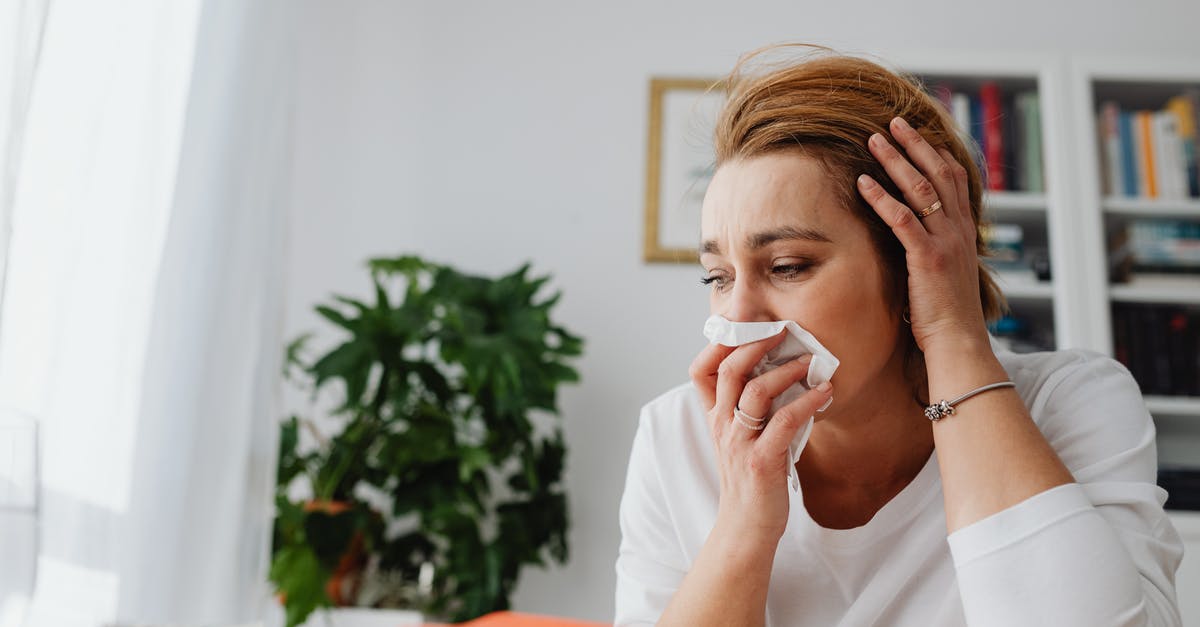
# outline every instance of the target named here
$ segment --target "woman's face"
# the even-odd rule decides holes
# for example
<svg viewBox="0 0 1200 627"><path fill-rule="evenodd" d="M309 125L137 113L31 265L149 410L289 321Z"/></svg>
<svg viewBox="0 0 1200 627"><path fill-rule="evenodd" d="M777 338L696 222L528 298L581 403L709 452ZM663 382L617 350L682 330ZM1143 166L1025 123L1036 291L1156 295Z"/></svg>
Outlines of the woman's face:
<svg viewBox="0 0 1200 627"><path fill-rule="evenodd" d="M710 311L737 322L792 320L809 331L842 362L833 379L835 399L858 399L883 377L902 377L897 313L888 304L884 288L885 276L866 227L841 204L819 162L799 154L784 152L726 162L716 171L703 200L701 262L711 289Z"/></svg>

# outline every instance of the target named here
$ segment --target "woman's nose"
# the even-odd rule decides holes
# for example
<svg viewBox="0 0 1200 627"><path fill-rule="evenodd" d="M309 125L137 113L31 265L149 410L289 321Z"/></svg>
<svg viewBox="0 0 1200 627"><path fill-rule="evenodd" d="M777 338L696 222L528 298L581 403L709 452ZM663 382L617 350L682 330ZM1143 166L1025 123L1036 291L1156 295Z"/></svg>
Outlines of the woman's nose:
<svg viewBox="0 0 1200 627"><path fill-rule="evenodd" d="M735 281L726 303L725 311L721 312L724 317L734 322L749 322L770 321L776 319L771 316L768 304L761 288L748 281Z"/></svg>

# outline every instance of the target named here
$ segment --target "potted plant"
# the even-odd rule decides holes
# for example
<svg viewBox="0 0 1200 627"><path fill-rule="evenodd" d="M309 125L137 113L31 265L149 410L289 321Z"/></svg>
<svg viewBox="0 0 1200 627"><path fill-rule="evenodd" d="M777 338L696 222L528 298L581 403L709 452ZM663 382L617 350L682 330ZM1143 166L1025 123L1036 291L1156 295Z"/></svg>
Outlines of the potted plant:
<svg viewBox="0 0 1200 627"><path fill-rule="evenodd" d="M522 566L566 562L568 508L561 481L565 451L556 402L558 385L579 380L569 361L581 354L582 340L551 320L551 311L561 295L539 296L549 277L530 278L528 264L498 279L474 276L411 256L371 259L368 264L375 290L372 304L340 295L315 310L344 335L338 344L310 361L305 358L307 334L288 345L285 378L311 392L314 403L321 391L336 391L335 433L323 434L312 420L291 415L281 426L271 578L285 607L288 627L302 623L315 608L335 606L407 607L441 619L464 620L507 607ZM302 430L312 435L302 446Z"/></svg>

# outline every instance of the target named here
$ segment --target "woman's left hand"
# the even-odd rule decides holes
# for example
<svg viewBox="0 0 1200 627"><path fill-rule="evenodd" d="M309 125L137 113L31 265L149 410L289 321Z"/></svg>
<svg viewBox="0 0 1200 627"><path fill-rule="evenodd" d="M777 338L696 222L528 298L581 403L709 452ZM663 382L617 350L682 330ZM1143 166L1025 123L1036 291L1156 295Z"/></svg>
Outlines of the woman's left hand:
<svg viewBox="0 0 1200 627"><path fill-rule="evenodd" d="M970 210L967 171L947 150L935 148L898 116L891 122L891 134L905 150L907 157L888 142L882 134L874 134L868 141L869 149L904 195L903 203L865 173L858 178L859 192L895 233L905 248L908 272L908 297L912 332L919 347L928 354L935 346L987 342L987 334L979 291L979 270L976 246L976 226ZM942 207L920 219L917 214L940 202Z"/></svg>

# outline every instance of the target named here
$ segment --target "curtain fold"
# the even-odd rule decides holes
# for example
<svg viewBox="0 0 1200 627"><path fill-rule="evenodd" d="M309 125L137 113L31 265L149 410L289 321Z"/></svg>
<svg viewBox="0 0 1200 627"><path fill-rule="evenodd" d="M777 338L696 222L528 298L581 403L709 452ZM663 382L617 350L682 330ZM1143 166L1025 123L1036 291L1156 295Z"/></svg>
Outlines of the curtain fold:
<svg viewBox="0 0 1200 627"><path fill-rule="evenodd" d="M0 65L0 303L2 305L10 237L13 194L20 165L20 157L30 96L37 67L42 36L49 0L9 0L0 7L0 60L5 60Z"/></svg>
<svg viewBox="0 0 1200 627"><path fill-rule="evenodd" d="M57 0L49 7L34 88L30 96L20 174L15 179L7 293L0 312L0 403L36 417L42 433L41 526L37 581L23 624L63 626L128 623L217 624L250 620L261 615L269 550L280 359L284 246L294 50L291 10L285 0L131 0L97 3L86 0Z"/></svg>

